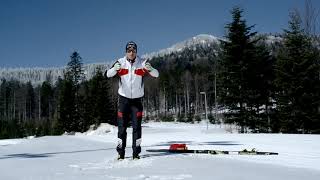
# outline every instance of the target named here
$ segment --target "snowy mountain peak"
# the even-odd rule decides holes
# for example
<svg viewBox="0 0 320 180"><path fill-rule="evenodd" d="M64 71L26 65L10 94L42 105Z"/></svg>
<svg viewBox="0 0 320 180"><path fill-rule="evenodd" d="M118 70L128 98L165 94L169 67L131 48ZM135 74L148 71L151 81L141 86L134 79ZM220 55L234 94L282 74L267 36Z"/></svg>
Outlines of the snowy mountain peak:
<svg viewBox="0 0 320 180"><path fill-rule="evenodd" d="M159 51L146 54L141 57L145 58L150 59L153 57L158 56L163 56L171 53L183 51L186 48L190 48L198 45L203 46L209 46L212 44L219 44L221 39L212 35L204 34L200 34L198 35L193 37L178 43L177 43L170 47Z"/></svg>
<svg viewBox="0 0 320 180"><path fill-rule="evenodd" d="M37 85L49 78L54 83L56 82L59 76L63 77L65 66L60 68L0 68L0 79L14 80L18 80L22 82L26 82L30 81L32 84ZM143 55L142 57L147 58L151 58L157 56L163 56L175 52L179 52L185 49L185 48L189 48L194 47L199 45L202 46L209 46L212 44L218 44L220 39L214 36L206 34L200 34L198 35L183 41L179 42L168 48L155 52L148 54ZM103 70L107 69L109 65L106 62L105 64L101 63L96 63L94 64L88 64L84 65L84 71L86 79L90 79L95 73L97 67L102 67Z"/></svg>
<svg viewBox="0 0 320 180"><path fill-rule="evenodd" d="M215 41L217 42L221 39L219 38L218 38L212 35L206 34L200 34L192 38L194 41L207 42L211 42Z"/></svg>
<svg viewBox="0 0 320 180"><path fill-rule="evenodd" d="M63 74L65 67L59 68L0 68L0 79L12 80L13 79L18 80L22 82L26 82L31 81L32 84L36 85L41 83L47 79L51 79L52 83L56 82L59 76L63 78ZM145 58L150 59L154 57L163 56L176 52L180 52L187 48L194 49L198 46L205 47L212 47L215 45L219 45L222 39L212 35L206 34L200 34L198 35L177 43L168 48L159 51L146 54L141 57ZM103 63L96 63L94 64L84 64L84 70L86 79L90 79L95 73L97 67L101 67L105 71L111 64ZM270 44L281 41L281 37L270 36L265 36L265 41Z"/></svg>

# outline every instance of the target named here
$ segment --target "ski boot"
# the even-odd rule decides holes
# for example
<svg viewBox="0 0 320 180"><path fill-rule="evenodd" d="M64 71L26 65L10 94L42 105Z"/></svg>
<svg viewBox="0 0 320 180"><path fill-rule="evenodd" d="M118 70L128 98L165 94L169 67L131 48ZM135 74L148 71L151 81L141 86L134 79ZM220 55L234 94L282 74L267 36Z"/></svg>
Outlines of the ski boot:
<svg viewBox="0 0 320 180"><path fill-rule="evenodd" d="M138 155L133 155L133 160L139 160L140 158L140 156Z"/></svg>
<svg viewBox="0 0 320 180"><path fill-rule="evenodd" d="M117 160L120 161L125 159L125 156L123 155L118 154Z"/></svg>

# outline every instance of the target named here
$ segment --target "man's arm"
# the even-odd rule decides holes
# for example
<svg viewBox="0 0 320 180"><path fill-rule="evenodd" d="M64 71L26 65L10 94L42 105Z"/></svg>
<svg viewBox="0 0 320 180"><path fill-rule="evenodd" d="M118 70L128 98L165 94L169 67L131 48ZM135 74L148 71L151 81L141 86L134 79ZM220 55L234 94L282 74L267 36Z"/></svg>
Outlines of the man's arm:
<svg viewBox="0 0 320 180"><path fill-rule="evenodd" d="M109 78L114 76L118 73L117 72L121 67L120 63L117 61L113 64L112 68L111 68L104 73L105 76Z"/></svg>
<svg viewBox="0 0 320 180"><path fill-rule="evenodd" d="M159 73L157 69L153 68L150 72L149 70L149 73L151 76L156 78L159 77Z"/></svg>
<svg viewBox="0 0 320 180"><path fill-rule="evenodd" d="M153 68L149 62L148 61L148 60L144 61L143 64L144 67L148 72L151 76L157 78L159 75L159 73L157 69Z"/></svg>

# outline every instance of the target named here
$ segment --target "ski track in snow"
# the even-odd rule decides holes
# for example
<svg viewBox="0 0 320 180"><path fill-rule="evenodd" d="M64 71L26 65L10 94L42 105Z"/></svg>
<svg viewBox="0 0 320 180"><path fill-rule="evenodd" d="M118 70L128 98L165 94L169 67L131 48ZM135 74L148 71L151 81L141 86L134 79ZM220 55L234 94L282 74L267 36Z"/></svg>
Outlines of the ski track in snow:
<svg viewBox="0 0 320 180"><path fill-rule="evenodd" d="M89 163L77 164L73 164L69 165L69 167L74 168L76 168L80 170L85 170L104 169L108 169L119 168L117 169L126 168L138 168L136 167L142 168L147 167L152 165L153 158L142 159L138 160L134 160L127 158L126 159L119 161L115 159L107 160L101 162L95 163Z"/></svg>
<svg viewBox="0 0 320 180"><path fill-rule="evenodd" d="M119 180L180 180L192 178L192 175L186 174L170 175L172 176L166 175L152 175L150 176L141 174L141 175L136 176L128 178L129 177L124 177L110 176L106 176L109 177L110 179Z"/></svg>
<svg viewBox="0 0 320 180"><path fill-rule="evenodd" d="M69 165L69 168L73 168L78 170L81 171L91 171L100 170L117 169L121 170L122 169L141 168L144 168L151 167L154 160L158 159L156 158L142 158L138 160L134 160L130 159L130 157L125 158L127 159L121 160L119 161L115 159L111 159L105 160L101 162L95 163L91 163L73 164ZM134 176L130 177L126 176L117 176L107 175L105 176L109 179L120 180L180 180L193 178L191 174L185 174L163 175L154 175L156 174L150 175L141 174Z"/></svg>
<svg viewBox="0 0 320 180"><path fill-rule="evenodd" d="M0 140L0 146L6 146L19 144L23 142L24 141L20 139L18 140L19 139L15 140L14 139L12 140Z"/></svg>

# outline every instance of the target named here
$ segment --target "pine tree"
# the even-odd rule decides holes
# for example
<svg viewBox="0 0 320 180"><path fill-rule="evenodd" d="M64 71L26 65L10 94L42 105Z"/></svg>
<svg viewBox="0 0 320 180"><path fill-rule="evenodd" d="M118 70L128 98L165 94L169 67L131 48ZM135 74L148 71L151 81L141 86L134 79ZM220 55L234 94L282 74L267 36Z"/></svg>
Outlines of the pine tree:
<svg viewBox="0 0 320 180"><path fill-rule="evenodd" d="M115 112L114 113L113 103L109 96L110 86L108 80L104 77L102 72L100 68L98 68L95 76L91 79L90 84L90 95L89 100L91 105L92 105L94 122L93 123L97 125L101 123L105 123L114 124Z"/></svg>
<svg viewBox="0 0 320 180"><path fill-rule="evenodd" d="M81 100L79 96L79 88L80 84L84 79L84 73L82 67L82 59L78 52L73 52L71 56L66 69L65 78L63 81L59 97L59 111L60 115L58 123L58 126L62 126L61 128L65 131L71 132L72 131L79 131L84 122L82 116L80 108L81 106Z"/></svg>
<svg viewBox="0 0 320 180"><path fill-rule="evenodd" d="M75 51L75 53L74 51L70 57L70 60L67 65L67 77L70 78L71 81L76 88L80 83L80 82L84 80L84 71L82 67L83 63L82 64L82 59L79 54L79 53Z"/></svg>
<svg viewBox="0 0 320 180"><path fill-rule="evenodd" d="M273 84L274 76L273 68L275 60L270 54L270 52L265 43L260 37L255 37L258 41L254 45L253 51L255 52L252 59L248 64L246 81L248 86L247 91L248 96L246 100L247 110L250 114L248 124L249 128L256 132L266 132L271 130L271 117L273 108L272 100L274 92Z"/></svg>
<svg viewBox="0 0 320 180"><path fill-rule="evenodd" d="M53 116L52 129L51 134L57 135L61 135L66 129L62 127L63 121L63 120L60 115L61 115L60 110L61 112L61 100L63 100L64 99L60 97L63 95L62 90L64 86L64 80L59 76L57 81L56 82L53 87Z"/></svg>
<svg viewBox="0 0 320 180"><path fill-rule="evenodd" d="M230 112L227 116L227 122L234 122L241 126L241 131L244 132L244 128L249 125L248 120L252 117L249 112L247 107L250 99L250 94L251 94L249 85L252 72L250 68L250 64L254 59L256 48L255 50L255 45L256 41L252 39L255 36L256 32L251 32L252 26L247 27L245 19L243 21L242 15L243 11L239 7L235 7L231 12L233 21L226 26L227 31L226 41L221 41L222 45L221 59L219 63L218 85L219 91L219 97L221 102L227 106L230 110Z"/></svg>
<svg viewBox="0 0 320 180"><path fill-rule="evenodd" d="M71 81L66 79L62 81L62 84L59 96L59 113L58 122L56 126L57 131L62 132L68 132L75 131L77 124L75 121L76 116L75 115L76 111L75 110L75 94L73 85Z"/></svg>
<svg viewBox="0 0 320 180"><path fill-rule="evenodd" d="M2 121L7 120L7 114L6 111L7 113L6 97L7 99L6 93L7 81L5 79L1 79L0 94L0 118Z"/></svg>
<svg viewBox="0 0 320 180"><path fill-rule="evenodd" d="M42 84L40 92L41 96L41 117L43 117L47 119L49 119L52 113L52 109L53 93L52 85L47 81L44 81Z"/></svg>
<svg viewBox="0 0 320 180"><path fill-rule="evenodd" d="M276 98L277 102L278 117L281 123L280 127L282 132L292 133L303 132L301 133L319 132L320 128L319 117L319 110L318 110L320 101L319 76L319 51L313 45L311 40L301 27L301 20L297 13L290 13L289 29L284 31L284 43L277 58L276 69L276 77L275 84L278 89Z"/></svg>
<svg viewBox="0 0 320 180"><path fill-rule="evenodd" d="M41 115L40 113L41 119L43 121L39 122L38 134L36 135L49 135L53 133L50 131L53 121L53 88L49 81L44 81L41 86L40 89L40 97Z"/></svg>
<svg viewBox="0 0 320 180"><path fill-rule="evenodd" d="M33 87L30 81L29 81L26 86L27 90L26 88L27 93L26 98L26 112L27 118L31 119L35 118L35 95Z"/></svg>

